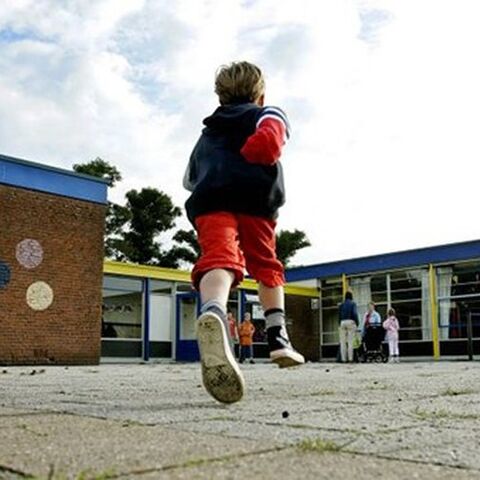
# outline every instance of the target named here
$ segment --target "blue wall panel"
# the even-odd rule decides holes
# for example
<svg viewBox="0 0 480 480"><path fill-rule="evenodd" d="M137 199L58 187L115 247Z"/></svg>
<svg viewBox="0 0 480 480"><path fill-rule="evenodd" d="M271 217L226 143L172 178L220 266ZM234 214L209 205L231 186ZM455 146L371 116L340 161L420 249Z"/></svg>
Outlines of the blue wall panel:
<svg viewBox="0 0 480 480"><path fill-rule="evenodd" d="M53 194L103 204L107 202L107 183L100 179L68 171L50 167L35 163L0 155L0 184L4 184Z"/></svg>
<svg viewBox="0 0 480 480"><path fill-rule="evenodd" d="M326 278L339 276L343 274L350 275L387 270L420 266L424 265L450 262L480 258L480 241L473 241L413 250L340 261L295 268L291 269L286 272L286 277L288 282L298 281L316 278Z"/></svg>

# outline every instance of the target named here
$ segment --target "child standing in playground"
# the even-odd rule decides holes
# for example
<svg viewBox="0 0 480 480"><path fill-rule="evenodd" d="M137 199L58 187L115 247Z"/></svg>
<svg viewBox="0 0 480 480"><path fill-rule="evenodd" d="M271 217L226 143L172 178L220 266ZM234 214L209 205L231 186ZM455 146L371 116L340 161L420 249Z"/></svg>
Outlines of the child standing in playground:
<svg viewBox="0 0 480 480"><path fill-rule="evenodd" d="M388 343L389 349L389 354L390 362L399 363L399 328L400 330L399 322L395 315L396 315L395 311L392 307L388 311L388 317L383 323L383 327L386 331L386 338Z"/></svg>
<svg viewBox="0 0 480 480"><path fill-rule="evenodd" d="M192 282L200 294L202 305L197 324L197 335L200 353L203 383L207 391L220 402L232 403L241 399L244 392L244 380L240 369L229 347L228 330L226 326L226 306L230 289L242 281L245 269L258 281L259 296L265 315L270 358L282 368L304 364L304 357L292 348L286 329L283 286L285 282L283 265L275 255L275 220L285 200L282 168L279 160L283 146L290 133L287 117L280 108L264 106L265 84L261 70L249 62L237 62L220 68L215 78L215 91L219 98L220 105L213 114L205 119L202 133L191 155L184 179L184 187L192 192L186 203L187 215L196 229L201 250L201 255L192 272Z"/></svg>

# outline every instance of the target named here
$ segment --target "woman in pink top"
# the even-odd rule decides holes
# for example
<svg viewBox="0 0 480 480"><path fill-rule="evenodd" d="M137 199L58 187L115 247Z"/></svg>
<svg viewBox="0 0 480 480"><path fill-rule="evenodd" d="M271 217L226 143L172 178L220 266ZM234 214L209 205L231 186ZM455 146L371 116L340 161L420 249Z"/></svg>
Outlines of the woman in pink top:
<svg viewBox="0 0 480 480"><path fill-rule="evenodd" d="M399 328L400 330L399 322L395 315L395 311L392 307L388 312L388 317L383 323L383 327L386 331L386 338L388 342L389 348L389 353L390 361L398 363L399 361Z"/></svg>

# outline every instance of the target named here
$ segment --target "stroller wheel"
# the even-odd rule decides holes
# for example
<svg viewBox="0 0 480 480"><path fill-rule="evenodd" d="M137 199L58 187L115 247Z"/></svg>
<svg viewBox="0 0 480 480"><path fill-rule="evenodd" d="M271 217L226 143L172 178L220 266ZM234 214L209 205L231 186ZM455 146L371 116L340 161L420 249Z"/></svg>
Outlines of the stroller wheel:
<svg viewBox="0 0 480 480"><path fill-rule="evenodd" d="M382 363L384 362L384 358L382 354L381 353L377 353L375 356L374 361L377 363Z"/></svg>
<svg viewBox="0 0 480 480"><path fill-rule="evenodd" d="M387 363L388 361L388 356L384 354L382 354L383 360L382 359L383 363Z"/></svg>

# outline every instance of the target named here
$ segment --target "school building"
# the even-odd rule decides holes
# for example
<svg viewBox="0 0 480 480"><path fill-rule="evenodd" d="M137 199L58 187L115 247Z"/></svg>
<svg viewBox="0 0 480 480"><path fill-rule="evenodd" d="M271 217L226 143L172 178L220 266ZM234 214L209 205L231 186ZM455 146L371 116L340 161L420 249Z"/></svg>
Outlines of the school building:
<svg viewBox="0 0 480 480"><path fill-rule="evenodd" d="M107 183L100 179L19 159L0 155L0 364L97 364L101 346L99 333L102 301L103 241L105 210L107 199Z"/></svg>
<svg viewBox="0 0 480 480"><path fill-rule="evenodd" d="M401 327L400 336L400 354L406 356L429 356L437 359L444 356L457 355L466 355L468 329L471 324L474 353L480 353L480 241L465 242L314 265L290 269L287 276L289 282L315 282L320 292L320 343L321 357L335 357L338 344L338 306L347 290L352 292L362 318L366 311L368 302L374 301L383 319L390 307L394 308Z"/></svg>
<svg viewBox="0 0 480 480"><path fill-rule="evenodd" d="M480 353L480 241L473 241L295 268L287 270L286 303L287 319L293 343L312 361L336 357L338 346L338 306L347 290L352 291L361 317L366 313L368 302L374 301L383 319L390 306L394 308L401 325L400 342L401 354L405 356L425 356L435 358L467 355L467 322L472 324L475 354ZM104 263L103 320L102 356L134 356L145 359L163 357L184 361L196 360L199 356L195 340L194 322L199 308L198 295L191 290L188 272L112 262ZM251 313L257 332L254 338L255 356L268 357L264 332L264 321L254 282L247 280L231 294L229 307L238 319L247 311Z"/></svg>
<svg viewBox="0 0 480 480"><path fill-rule="evenodd" d="M189 272L103 260L103 233L108 184L97 178L10 157L0 156L0 364L95 364L101 360L121 358L141 360L168 359L179 361L198 360L198 350L195 338L195 321L199 308L198 294L191 289ZM480 240L293 268L287 271L286 316L292 342L310 361L335 358L338 348L338 307L347 289L352 291L362 317L372 299L383 318L390 307L395 309L401 325L400 346L402 356L425 356L433 358L466 355L468 326L472 325L473 345L476 355L480 350ZM229 308L238 320L250 311L255 327L254 352L257 357L268 357L265 335L265 324L254 281L247 279L230 294Z"/></svg>
<svg viewBox="0 0 480 480"><path fill-rule="evenodd" d="M158 267L137 265L110 261L104 262L102 321L102 357L125 357L142 359L169 358L179 361L197 361L199 356L195 332L195 321L200 309L199 295L191 287L189 272ZM286 285L286 307L287 321L292 341L301 348L303 354L311 361L319 360L320 352L318 347L320 335L318 289L306 286ZM258 357L268 357L263 311L259 302L256 283L247 279L231 292L228 305L236 319L242 319L246 311L250 313L255 327L254 342L254 354Z"/></svg>

